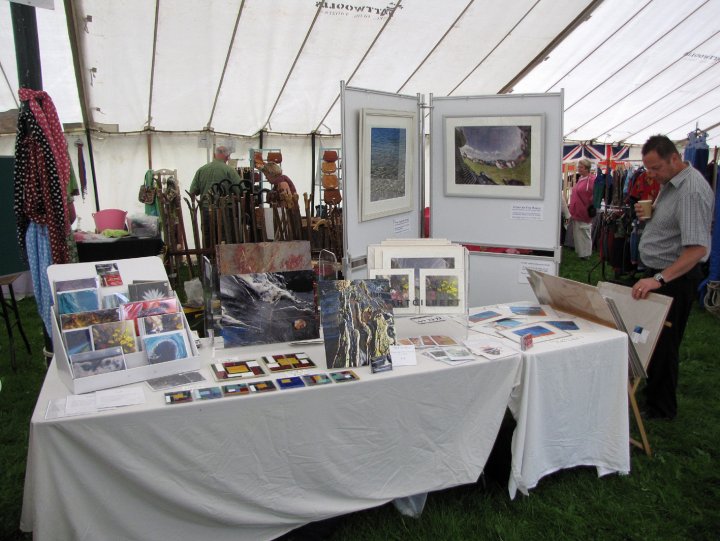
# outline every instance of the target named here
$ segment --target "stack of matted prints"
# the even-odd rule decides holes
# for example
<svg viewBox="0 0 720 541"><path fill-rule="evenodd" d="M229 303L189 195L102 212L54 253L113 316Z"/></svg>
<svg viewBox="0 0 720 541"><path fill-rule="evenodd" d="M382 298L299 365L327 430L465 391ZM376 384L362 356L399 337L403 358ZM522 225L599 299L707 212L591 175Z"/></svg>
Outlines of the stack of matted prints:
<svg viewBox="0 0 720 541"><path fill-rule="evenodd" d="M263 243L218 245L219 292L217 292L221 307L220 332L226 348L277 343L319 338L319 319L317 308L315 285L316 274L312 269L310 246L309 241L284 241Z"/></svg>
<svg viewBox="0 0 720 541"><path fill-rule="evenodd" d="M65 363L72 380L89 380L70 389L79 393L129 383L126 378L104 379L100 377L137 368L187 359L196 355L188 335L189 329L177 297L171 289L160 260L156 258L142 258L161 266L155 272L159 279L139 279L135 277L143 274L141 268L135 273L129 270L125 277L119 268L128 260L113 262L89 263L51 266L47 271L53 291L54 307L54 346L59 365ZM135 374L130 381L138 381L145 379L142 374Z"/></svg>
<svg viewBox="0 0 720 541"><path fill-rule="evenodd" d="M380 278L389 280L391 299L395 315L438 314L465 314L467 305L467 274L468 262L467 248L444 239L389 239L378 245L369 245L367 261L369 278Z"/></svg>

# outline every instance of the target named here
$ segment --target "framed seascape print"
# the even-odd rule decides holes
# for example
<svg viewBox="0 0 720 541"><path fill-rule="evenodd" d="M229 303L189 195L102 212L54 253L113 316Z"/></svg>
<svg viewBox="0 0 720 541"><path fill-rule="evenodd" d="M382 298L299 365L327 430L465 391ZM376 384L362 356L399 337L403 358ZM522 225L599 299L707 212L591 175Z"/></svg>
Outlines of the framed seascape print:
<svg viewBox="0 0 720 541"><path fill-rule="evenodd" d="M544 115L519 116L444 117L445 157L445 192L447 196L504 198L515 199L541 199L543 194L543 178L542 157Z"/></svg>
<svg viewBox="0 0 720 541"><path fill-rule="evenodd" d="M411 211L416 206L412 203L416 172L414 168L416 152L415 146L417 114L413 112L363 109L360 118L359 181L359 207L360 222Z"/></svg>

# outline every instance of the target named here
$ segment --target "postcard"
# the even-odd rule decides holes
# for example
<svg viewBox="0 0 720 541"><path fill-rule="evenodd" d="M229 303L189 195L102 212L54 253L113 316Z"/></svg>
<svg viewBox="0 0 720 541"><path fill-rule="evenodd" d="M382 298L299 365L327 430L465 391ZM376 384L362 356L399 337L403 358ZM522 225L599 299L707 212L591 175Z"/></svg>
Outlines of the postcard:
<svg viewBox="0 0 720 541"><path fill-rule="evenodd" d="M518 343L521 343L521 338L526 335L530 335L532 337L533 343L537 343L558 338L564 336L568 336L568 333L558 329L554 330L549 326L542 323L534 323L519 327L502 331L501 332L502 335L513 340Z"/></svg>
<svg viewBox="0 0 720 541"><path fill-rule="evenodd" d="M192 389L192 393L194 400L206 400L222 398L223 394L220 387L209 387L205 388Z"/></svg>
<svg viewBox="0 0 720 541"><path fill-rule="evenodd" d="M193 401L193 395L191 390L181 390L165 393L165 400L166 404L173 404L184 403Z"/></svg>
<svg viewBox="0 0 720 541"><path fill-rule="evenodd" d="M507 316L507 314L499 310L490 309L492 310L487 310L473 314L468 317L468 321L472 324L485 323L493 321Z"/></svg>
<svg viewBox="0 0 720 541"><path fill-rule="evenodd" d="M90 329L88 328L81 328L65 331L63 331L63 335L68 355L71 355L93 350Z"/></svg>
<svg viewBox="0 0 720 541"><path fill-rule="evenodd" d="M157 281L143 282L139 283L136 281L128 285L128 295L131 302L144 301L160 299L171 297L172 291L168 281Z"/></svg>
<svg viewBox="0 0 720 541"><path fill-rule="evenodd" d="M103 309L107 309L116 308L123 304L128 303L129 299L126 293L119 292L115 292L105 295L103 295L101 304Z"/></svg>
<svg viewBox="0 0 720 541"><path fill-rule="evenodd" d="M298 376L292 376L290 377L283 377L276 380L281 390L282 389L287 389L303 387L306 386L302 378Z"/></svg>
<svg viewBox="0 0 720 541"><path fill-rule="evenodd" d="M568 331L575 331L579 330L579 327L575 321L569 320L557 320L551 321L549 320L544 322L549 324L561 330Z"/></svg>
<svg viewBox="0 0 720 541"><path fill-rule="evenodd" d="M99 304L98 289L85 289L83 290L66 291L57 294L57 306L58 314L65 314L98 310L100 308Z"/></svg>
<svg viewBox="0 0 720 541"><path fill-rule="evenodd" d="M117 263L113 262L108 263L96 263L95 265L96 273L100 276L108 274L114 274L119 273L118 266L117 268Z"/></svg>
<svg viewBox="0 0 720 541"><path fill-rule="evenodd" d="M98 286L98 282L96 277L89 278L84 278L68 280L56 281L54 283L56 293L75 290L92 289L96 289Z"/></svg>
<svg viewBox="0 0 720 541"><path fill-rule="evenodd" d="M489 359L499 359L516 355L518 351L496 340L489 339L483 336L474 336L464 341L465 346L469 349L476 355L482 356Z"/></svg>
<svg viewBox="0 0 720 541"><path fill-rule="evenodd" d="M440 335L432 335L430 338L439 346L456 346L461 345L453 338L448 336Z"/></svg>
<svg viewBox="0 0 720 541"><path fill-rule="evenodd" d="M206 380L199 371L190 371L166 376L148 379L146 382L153 391L158 391L199 382Z"/></svg>
<svg viewBox="0 0 720 541"><path fill-rule="evenodd" d="M352 381L356 381L360 379L354 371L350 370L342 370L344 371L332 372L330 373L330 377L337 383L347 382Z"/></svg>
<svg viewBox="0 0 720 541"><path fill-rule="evenodd" d="M270 372L280 372L293 370L317 368L314 362L303 352L297 353L289 353L262 357L265 364Z"/></svg>
<svg viewBox="0 0 720 541"><path fill-rule="evenodd" d="M162 314L179 312L181 308L176 297L168 297L163 299L158 299L145 301L131 302L121 305L122 318L125 320L135 320L138 318Z"/></svg>
<svg viewBox="0 0 720 541"><path fill-rule="evenodd" d="M143 347L146 353L149 363L154 364L171 361L188 357L190 349L186 333L178 331L154 335L147 335L142 337Z"/></svg>
<svg viewBox="0 0 720 541"><path fill-rule="evenodd" d="M250 389L246 383L236 383L222 386L222 391L225 396L245 395L250 393Z"/></svg>
<svg viewBox="0 0 720 541"><path fill-rule="evenodd" d="M123 352L121 347L114 347L96 351L91 351L70 355L70 360L74 379L123 370L127 369L126 368Z"/></svg>
<svg viewBox="0 0 720 541"><path fill-rule="evenodd" d="M371 373L375 373L389 371L393 369L390 351L388 351L388 354L380 356L376 359L371 359L370 364L371 369ZM394 346L390 346L391 348Z"/></svg>
<svg viewBox="0 0 720 541"><path fill-rule="evenodd" d="M332 379L326 374L317 374L303 375L302 378L306 385L309 386L328 384L332 383Z"/></svg>
<svg viewBox="0 0 720 541"><path fill-rule="evenodd" d="M68 314L64 314L60 315L61 329L66 330L82 328L97 324L120 321L120 312L116 307L109 309L103 309L85 312L79 312Z"/></svg>
<svg viewBox="0 0 720 541"><path fill-rule="evenodd" d="M100 276L100 282L103 287L107 287L122 286L123 282L120 273L116 272L117 273L112 273L104 274Z"/></svg>
<svg viewBox="0 0 720 541"><path fill-rule="evenodd" d="M177 313L164 314L148 316L138 319L138 325L141 336L145 335L156 334L167 332L185 330L182 313L176 312Z"/></svg>
<svg viewBox="0 0 720 541"><path fill-rule="evenodd" d="M215 362L211 366L212 373L218 381L235 378L250 378L260 376L266 374L257 360L245 360L241 361L233 360Z"/></svg>
<svg viewBox="0 0 720 541"><path fill-rule="evenodd" d="M99 350L117 346L121 346L125 354L137 351L134 328L132 322L126 321L119 321L94 325L91 327L94 349Z"/></svg>
<svg viewBox="0 0 720 541"><path fill-rule="evenodd" d="M269 380L264 380L266 381L262 381L251 383L247 383L251 393L260 393L273 391L278 390L273 381Z"/></svg>

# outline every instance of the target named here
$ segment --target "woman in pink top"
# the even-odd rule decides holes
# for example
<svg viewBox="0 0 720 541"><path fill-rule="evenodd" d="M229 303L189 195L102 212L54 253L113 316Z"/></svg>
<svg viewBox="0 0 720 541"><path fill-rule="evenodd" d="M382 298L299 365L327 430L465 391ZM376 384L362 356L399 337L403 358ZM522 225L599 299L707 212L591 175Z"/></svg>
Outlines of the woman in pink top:
<svg viewBox="0 0 720 541"><path fill-rule="evenodd" d="M574 244L577 255L582 259L588 259L592 252L591 227L592 218L588 215L588 207L592 204L593 198L593 188L595 179L595 175L590 173L591 163L588 159L582 159L578 161L577 168L580 178L572 189L569 206L569 210L571 218Z"/></svg>

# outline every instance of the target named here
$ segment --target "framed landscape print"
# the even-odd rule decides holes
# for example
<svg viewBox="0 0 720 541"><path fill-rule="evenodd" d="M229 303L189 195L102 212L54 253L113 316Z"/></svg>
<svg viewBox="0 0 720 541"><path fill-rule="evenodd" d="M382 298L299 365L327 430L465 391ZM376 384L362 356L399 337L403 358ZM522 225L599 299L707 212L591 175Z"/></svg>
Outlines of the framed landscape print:
<svg viewBox="0 0 720 541"><path fill-rule="evenodd" d="M508 198L513 199L541 199L543 194L543 180L542 153L544 121L543 115L515 116L444 117L445 158L445 192L447 196Z"/></svg>
<svg viewBox="0 0 720 541"><path fill-rule="evenodd" d="M415 167L417 128L417 114L413 112L363 109L361 114L359 139L360 143L359 184L360 222L411 211L414 207L413 198L416 174Z"/></svg>

